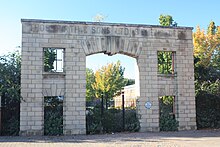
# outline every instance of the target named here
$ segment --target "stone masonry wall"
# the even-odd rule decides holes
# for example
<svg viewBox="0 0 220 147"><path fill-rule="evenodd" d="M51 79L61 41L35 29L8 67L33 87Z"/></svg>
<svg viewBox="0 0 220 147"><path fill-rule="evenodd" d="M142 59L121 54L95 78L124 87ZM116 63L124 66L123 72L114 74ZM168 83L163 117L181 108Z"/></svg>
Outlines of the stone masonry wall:
<svg viewBox="0 0 220 147"><path fill-rule="evenodd" d="M64 110L63 114L64 118L64 135L79 134L86 134L85 108L86 76L86 56L98 53L104 53L109 55L113 55L118 53L127 55L136 58L139 70L140 82L140 94L138 110L141 126L141 132L150 131L159 131L159 108L158 97L162 95L175 95L176 99L176 105L178 105L177 116L180 125L179 130L185 130L196 129L195 101L193 56L192 33L192 28L182 27L165 27L145 25L116 24L106 23L94 23L61 21L38 20L32 20L22 19L22 43L21 92L23 99L21 103L20 130L20 135L43 135L44 118L43 103L43 98L45 95L45 91L51 91L51 95L55 95L59 93L64 95ZM64 48L64 72L60 73L45 73L43 69L43 47ZM168 77L158 74L157 55L157 51L175 51L176 74ZM152 103L152 107L149 109L145 109L145 103L148 101Z"/></svg>

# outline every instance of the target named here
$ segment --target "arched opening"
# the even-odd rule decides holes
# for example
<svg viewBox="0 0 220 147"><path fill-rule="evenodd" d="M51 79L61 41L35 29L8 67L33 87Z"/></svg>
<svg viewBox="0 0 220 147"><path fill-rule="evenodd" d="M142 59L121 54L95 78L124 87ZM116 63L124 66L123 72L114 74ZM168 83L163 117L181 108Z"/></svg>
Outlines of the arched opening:
<svg viewBox="0 0 220 147"><path fill-rule="evenodd" d="M139 85L139 73L136 58L131 57L127 55L122 54L118 54L111 56L106 55L102 53L98 53L86 57L86 95L86 124L87 134L100 133L105 133L127 131L138 131L139 127L139 121L137 117L136 110L138 97L140 92ZM117 90L111 89L111 87L117 87ZM117 77L121 76L121 79ZM111 81L116 80L113 82Z"/></svg>

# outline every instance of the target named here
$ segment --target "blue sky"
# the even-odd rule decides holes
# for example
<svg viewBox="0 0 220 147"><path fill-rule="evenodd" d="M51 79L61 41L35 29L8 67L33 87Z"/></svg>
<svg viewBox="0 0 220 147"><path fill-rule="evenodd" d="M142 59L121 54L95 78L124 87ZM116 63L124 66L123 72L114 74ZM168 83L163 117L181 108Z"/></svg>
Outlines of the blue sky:
<svg viewBox="0 0 220 147"><path fill-rule="evenodd" d="M143 24L147 24L158 25L158 17L162 14L167 14L172 15L174 20L178 23L178 26L187 26L196 28L197 24L198 25L205 29L211 20L215 21L216 25L220 25L219 12L220 0L214 0L210 1L204 0L200 0L196 1L190 0L179 1L175 0L151 0L153 1L145 0L1 0L0 5L0 56L8 52L16 49L16 46L21 46L21 25L20 18L37 19L62 20L79 21L93 21L94 16L99 13L100 13L106 16L105 22L120 23ZM114 62L119 59L121 60L122 64L125 68L125 76L133 78L134 74L134 68L135 60L126 56L112 56L110 59L106 56L95 55L87 57L87 67L96 69L100 66L110 62Z"/></svg>

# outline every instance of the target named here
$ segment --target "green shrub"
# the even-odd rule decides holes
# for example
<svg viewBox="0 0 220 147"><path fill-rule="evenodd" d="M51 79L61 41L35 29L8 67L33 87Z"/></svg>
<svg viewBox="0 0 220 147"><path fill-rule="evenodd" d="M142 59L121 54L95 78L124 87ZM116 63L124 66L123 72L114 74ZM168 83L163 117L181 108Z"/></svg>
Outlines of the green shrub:
<svg viewBox="0 0 220 147"><path fill-rule="evenodd" d="M220 97L217 96L206 92L207 91L201 91L197 94L196 99L196 111L197 123L197 127L198 129L211 128L220 128Z"/></svg>
<svg viewBox="0 0 220 147"><path fill-rule="evenodd" d="M178 129L179 124L177 120L174 118L172 117L174 116L167 114L169 115L162 115L161 114L159 123L160 131L177 131Z"/></svg>
<svg viewBox="0 0 220 147"><path fill-rule="evenodd" d="M61 114L54 112L49 112L47 113L46 114L44 124L44 134L47 135L62 135L63 133L63 125L62 127L63 121L63 117L59 115Z"/></svg>
<svg viewBox="0 0 220 147"><path fill-rule="evenodd" d="M86 128L87 134L94 134L101 133L101 132L103 129L102 130L101 119L102 121L101 116L101 107L97 106L92 109L90 110L87 110L88 112L86 116Z"/></svg>
<svg viewBox="0 0 220 147"><path fill-rule="evenodd" d="M2 135L7 135L14 136L19 134L19 125L20 127L19 119L15 118L17 117L12 116L8 121L7 119L7 123L5 123L2 127Z"/></svg>
<svg viewBox="0 0 220 147"><path fill-rule="evenodd" d="M160 116L159 123L160 131L177 131L178 129L179 124L177 120L175 118L175 114L174 116L173 111L174 97L172 96L164 96L159 99L160 109Z"/></svg>
<svg viewBox="0 0 220 147"><path fill-rule="evenodd" d="M63 100L58 97L44 97L45 106L44 107L44 134L47 135L62 135L63 133Z"/></svg>
<svg viewBox="0 0 220 147"><path fill-rule="evenodd" d="M0 86L1 106L1 124L2 126L1 131L1 135L17 135L19 134L20 122L20 102L21 98L20 91L21 87L20 86L20 81L21 71L20 73L21 58L20 53L18 51L11 53L6 54L8 55L2 56L0 54Z"/></svg>
<svg viewBox="0 0 220 147"><path fill-rule="evenodd" d="M107 133L118 132L119 132L123 131L123 125L122 110L118 109L109 109L104 111L103 116L102 118L101 115L101 108L99 107L95 107L94 109L90 110L86 117L87 134ZM140 124L138 118L136 117L136 113L135 109L128 109L126 110L125 111L125 127L124 131L125 131L134 132L139 130L140 126Z"/></svg>
<svg viewBox="0 0 220 147"><path fill-rule="evenodd" d="M9 97L2 97L2 105L1 112L2 122L1 135L8 135L12 136L19 135L20 125L20 102L18 100L7 98ZM7 101L9 100L10 102Z"/></svg>
<svg viewBox="0 0 220 147"><path fill-rule="evenodd" d="M126 109L125 118L125 131L134 132L135 132L139 131L140 127L140 123L137 117L136 110L134 109L128 109L127 111Z"/></svg>
<svg viewBox="0 0 220 147"><path fill-rule="evenodd" d="M109 109L105 111L103 117L102 121L103 131L107 133L116 132L120 132L122 129L122 113L120 111L122 110L113 109Z"/></svg>

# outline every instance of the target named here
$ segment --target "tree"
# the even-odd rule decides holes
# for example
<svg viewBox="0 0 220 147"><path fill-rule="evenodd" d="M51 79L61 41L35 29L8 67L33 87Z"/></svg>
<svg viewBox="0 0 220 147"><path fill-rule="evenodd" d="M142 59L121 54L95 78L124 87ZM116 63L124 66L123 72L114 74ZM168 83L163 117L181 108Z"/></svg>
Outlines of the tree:
<svg viewBox="0 0 220 147"><path fill-rule="evenodd" d="M193 33L194 52L194 56L200 60L197 62L197 66L199 64L205 67L209 67L208 66L213 64L213 61L218 62L219 56L220 58L220 27L216 27L214 22L212 21L211 21L208 28L207 33L205 33L205 31L200 29L200 27L198 26L195 33ZM217 61L215 61L216 59Z"/></svg>
<svg viewBox="0 0 220 147"><path fill-rule="evenodd" d="M95 97L95 91L92 86L92 85L95 81L95 77L94 73L92 69L86 68L86 100L89 101L93 100Z"/></svg>
<svg viewBox="0 0 220 147"><path fill-rule="evenodd" d="M220 27L215 25L215 24L212 20L208 27L206 32L198 26L195 33L193 33L194 53L195 76L196 103L197 123L198 128L220 128L219 120L220 121L219 109L220 110L219 104L220 104L220 67Z"/></svg>
<svg viewBox="0 0 220 147"><path fill-rule="evenodd" d="M208 27L207 32L206 34L205 31L200 29L200 27L198 26L195 33L193 33L194 54L195 60L195 74L196 80L201 81L208 81L206 80L216 81L220 76L220 27L216 27L214 22L212 21L211 21Z"/></svg>
<svg viewBox="0 0 220 147"><path fill-rule="evenodd" d="M95 77L95 81L92 85L92 87L95 91L96 98L101 98L103 94L106 100L107 101L111 99L115 96L119 94L120 94L120 90L122 90L126 83L124 79L124 70L126 69L122 68L122 67L119 61L115 64L111 63L112 64L108 64L97 71L96 70Z"/></svg>
<svg viewBox="0 0 220 147"><path fill-rule="evenodd" d="M135 83L135 79L130 79L126 78L124 79L126 84L125 86L134 85Z"/></svg>
<svg viewBox="0 0 220 147"><path fill-rule="evenodd" d="M207 34L212 35L216 34L216 29L215 22L213 21L211 21L208 27Z"/></svg>
<svg viewBox="0 0 220 147"><path fill-rule="evenodd" d="M165 26L177 26L177 23L175 22L174 21L172 17L173 16L167 15L165 15L161 14L159 18L159 21L160 25Z"/></svg>
<svg viewBox="0 0 220 147"><path fill-rule="evenodd" d="M196 84L195 82L196 88L196 93L201 90L208 89L203 87L212 87L214 86L210 86L217 82L218 83L216 80L219 80L220 74L220 26L216 27L214 22L212 21L211 21L208 27L206 33L203 29L202 31L199 26L197 28L195 33L193 33L194 54L195 60L195 76ZM206 92L215 91L214 89L210 90L210 88Z"/></svg>
<svg viewBox="0 0 220 147"><path fill-rule="evenodd" d="M18 135L19 131L19 126L20 110L19 112L20 106L20 98L21 100L20 91L20 82L21 72L20 73L21 66L21 57L19 52L18 51L13 53L9 53L9 54L4 56L0 56L0 92L1 96L2 112L2 134L5 135Z"/></svg>
<svg viewBox="0 0 220 147"><path fill-rule="evenodd" d="M14 99L20 101L20 81L21 71L20 73L21 65L21 57L19 52L17 51L18 52L11 53L5 56L1 56L0 59L0 93L2 94L2 98L6 97L12 100ZM2 103L3 106L6 103Z"/></svg>
<svg viewBox="0 0 220 147"><path fill-rule="evenodd" d="M54 67L53 64L56 59L56 56L55 49L50 48L46 48L45 50L44 48L44 71L47 72L53 72Z"/></svg>

